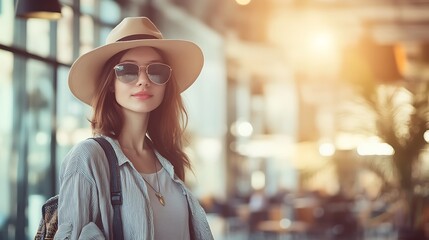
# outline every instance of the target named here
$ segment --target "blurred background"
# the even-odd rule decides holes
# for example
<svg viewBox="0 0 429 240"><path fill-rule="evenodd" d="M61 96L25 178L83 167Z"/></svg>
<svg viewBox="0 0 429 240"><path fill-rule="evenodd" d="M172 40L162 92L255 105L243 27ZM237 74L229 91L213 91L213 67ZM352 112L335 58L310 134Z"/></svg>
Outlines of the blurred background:
<svg viewBox="0 0 429 240"><path fill-rule="evenodd" d="M199 79L183 96L189 113L186 150L195 171L188 173L187 184L198 197L206 210L215 239L429 239L429 155L427 149L429 138L429 1L422 0L126 0L0 0L0 239L32 239L38 226L44 201L58 192L58 170L64 156L74 144L91 136L89 124L90 109L72 96L67 85L67 74L72 63L80 55L103 44L108 33L125 16L149 16L167 37L194 41L204 50L205 64ZM25 10L35 4L55 13L26 15Z"/></svg>

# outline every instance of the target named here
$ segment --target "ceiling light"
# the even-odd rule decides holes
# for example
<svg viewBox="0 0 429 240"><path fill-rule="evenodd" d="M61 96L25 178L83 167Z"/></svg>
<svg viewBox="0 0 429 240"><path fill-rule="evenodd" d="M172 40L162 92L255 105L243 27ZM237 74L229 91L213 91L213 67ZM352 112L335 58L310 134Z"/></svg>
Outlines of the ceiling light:
<svg viewBox="0 0 429 240"><path fill-rule="evenodd" d="M38 18L42 19L55 20L61 18L61 6L58 0L18 0L16 7L16 16L20 18Z"/></svg>

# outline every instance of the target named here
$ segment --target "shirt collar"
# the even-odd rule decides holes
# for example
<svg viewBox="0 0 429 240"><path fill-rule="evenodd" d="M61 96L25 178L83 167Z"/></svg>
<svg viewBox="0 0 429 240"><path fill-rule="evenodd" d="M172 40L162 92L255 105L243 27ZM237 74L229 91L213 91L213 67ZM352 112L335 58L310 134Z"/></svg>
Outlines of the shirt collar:
<svg viewBox="0 0 429 240"><path fill-rule="evenodd" d="M170 177L174 179L174 168L170 161L169 161L165 158L155 149L154 150L154 151L158 159L162 166L167 172L170 176Z"/></svg>
<svg viewBox="0 0 429 240"><path fill-rule="evenodd" d="M113 139L107 136L101 136L108 140L109 142L112 146L114 150L118 160L118 165L121 166L127 162L129 161L125 155L120 147L120 146L119 142L115 139Z"/></svg>
<svg viewBox="0 0 429 240"><path fill-rule="evenodd" d="M128 158L125 155L120 147L119 141L106 136L102 136L112 145L118 159L118 165L121 166L127 162L129 162ZM170 177L174 179L174 168L172 164L166 159L155 149L154 148L154 152L157 158L162 166L167 172L170 176Z"/></svg>

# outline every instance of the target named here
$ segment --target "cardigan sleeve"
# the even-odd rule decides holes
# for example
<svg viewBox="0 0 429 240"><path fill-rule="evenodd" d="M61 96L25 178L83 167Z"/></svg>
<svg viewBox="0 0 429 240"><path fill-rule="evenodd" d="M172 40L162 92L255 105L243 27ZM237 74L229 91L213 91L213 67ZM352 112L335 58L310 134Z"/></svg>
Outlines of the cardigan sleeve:
<svg viewBox="0 0 429 240"><path fill-rule="evenodd" d="M91 239L104 239L102 232L103 225L100 222L99 191L97 184L100 181L98 172L100 172L100 164L97 164L97 159L101 158L103 153L100 146L93 141L85 141L75 146L66 156L61 166L60 177L60 185L58 207L58 229L54 239L88 239L87 236L95 236L90 238Z"/></svg>
<svg viewBox="0 0 429 240"><path fill-rule="evenodd" d="M91 223L97 223L98 208L97 191L95 185L90 182L87 178L78 172L77 173L67 176L62 182L60 190L58 208L58 230L55 239L79 239L85 235L93 235L87 232L96 232L101 230L92 228L94 228ZM105 239L103 238L96 238L94 239Z"/></svg>

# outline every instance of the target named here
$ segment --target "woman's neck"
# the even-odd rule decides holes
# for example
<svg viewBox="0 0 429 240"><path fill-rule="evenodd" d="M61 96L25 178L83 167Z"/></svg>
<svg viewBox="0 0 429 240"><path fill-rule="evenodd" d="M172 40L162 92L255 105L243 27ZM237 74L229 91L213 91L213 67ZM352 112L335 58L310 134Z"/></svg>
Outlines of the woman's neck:
<svg viewBox="0 0 429 240"><path fill-rule="evenodd" d="M145 147L145 139L147 131L147 128L149 120L149 113L147 114L125 114L123 126L121 130L121 134L119 135L118 140L122 148L132 149L136 151L142 151Z"/></svg>
<svg viewBox="0 0 429 240"><path fill-rule="evenodd" d="M152 149L148 145L146 141L146 135L149 118L149 114L134 114L130 114L125 117L124 124L121 133L118 138L119 143L123 152L132 163L134 167L138 172L143 173L155 173L161 168Z"/></svg>

